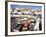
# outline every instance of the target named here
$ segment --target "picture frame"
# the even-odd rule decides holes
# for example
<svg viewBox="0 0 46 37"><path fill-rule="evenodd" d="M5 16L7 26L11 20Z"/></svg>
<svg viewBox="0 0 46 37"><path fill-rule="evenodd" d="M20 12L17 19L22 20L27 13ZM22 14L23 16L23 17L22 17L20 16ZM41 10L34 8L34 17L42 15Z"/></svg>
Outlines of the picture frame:
<svg viewBox="0 0 46 37"><path fill-rule="evenodd" d="M15 36L28 35L34 35L41 34L45 34L45 3L39 2L32 2L18 1L5 1L5 36ZM35 20L34 21L34 19L35 19ZM32 20L33 20L33 21L32 22ZM37 24L38 24L38 25L37 26ZM18 27L18 25L19 25L19 26ZM31 25L31 26L30 27L30 25Z"/></svg>

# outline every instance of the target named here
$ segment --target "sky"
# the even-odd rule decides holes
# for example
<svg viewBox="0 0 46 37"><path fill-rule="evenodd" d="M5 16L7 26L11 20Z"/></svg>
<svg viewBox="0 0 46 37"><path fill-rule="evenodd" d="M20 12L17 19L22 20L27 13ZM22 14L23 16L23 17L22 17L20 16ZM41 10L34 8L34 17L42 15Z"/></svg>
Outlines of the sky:
<svg viewBox="0 0 46 37"><path fill-rule="evenodd" d="M41 6L37 6L29 5L15 5L11 4L11 8L14 8L12 9L17 8L31 8L33 10L41 10L42 7Z"/></svg>

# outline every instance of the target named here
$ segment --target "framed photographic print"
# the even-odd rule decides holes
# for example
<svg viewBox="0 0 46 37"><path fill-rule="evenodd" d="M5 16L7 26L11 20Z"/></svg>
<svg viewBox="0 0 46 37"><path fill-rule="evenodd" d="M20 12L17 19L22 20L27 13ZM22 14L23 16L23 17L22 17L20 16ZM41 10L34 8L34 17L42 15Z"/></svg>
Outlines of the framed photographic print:
<svg viewBox="0 0 46 37"><path fill-rule="evenodd" d="M6 1L5 4L5 35L16 35L14 36L18 35L16 36L21 35L31 35L44 34L45 32L45 3L37 2L31 2L17 1Z"/></svg>

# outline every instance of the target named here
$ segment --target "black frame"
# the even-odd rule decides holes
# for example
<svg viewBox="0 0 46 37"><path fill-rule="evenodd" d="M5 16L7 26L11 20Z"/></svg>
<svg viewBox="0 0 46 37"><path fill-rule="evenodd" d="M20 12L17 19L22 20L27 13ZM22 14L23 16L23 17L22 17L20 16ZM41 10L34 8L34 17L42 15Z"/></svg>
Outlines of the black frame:
<svg viewBox="0 0 46 37"><path fill-rule="evenodd" d="M19 1L5 1L5 36L19 36L30 35L38 35L45 34L45 3L39 2L31 2ZM28 3L40 4L44 4L44 33L40 33L30 34L25 34L13 35L8 35L8 9L7 5L8 7L8 2L17 2Z"/></svg>

